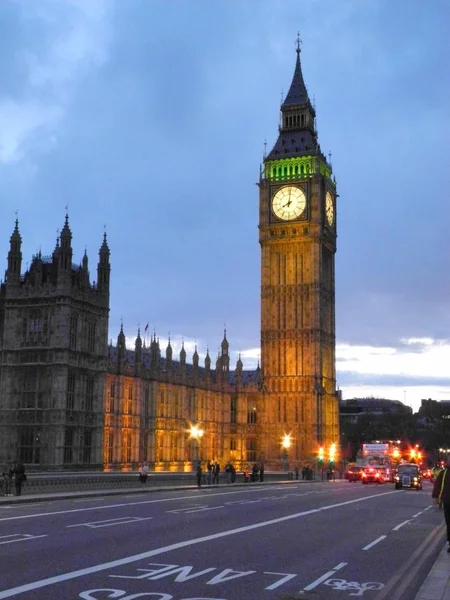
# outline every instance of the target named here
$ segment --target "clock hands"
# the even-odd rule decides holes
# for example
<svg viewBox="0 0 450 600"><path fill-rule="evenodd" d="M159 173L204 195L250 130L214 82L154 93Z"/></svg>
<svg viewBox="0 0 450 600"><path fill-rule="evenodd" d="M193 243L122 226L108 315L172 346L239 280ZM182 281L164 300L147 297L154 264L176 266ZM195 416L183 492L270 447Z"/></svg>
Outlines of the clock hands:
<svg viewBox="0 0 450 600"><path fill-rule="evenodd" d="M292 202L290 198L291 196L291 189L289 189L289 196L288 201L284 206L283 204L283 208L288 207L289 207Z"/></svg>

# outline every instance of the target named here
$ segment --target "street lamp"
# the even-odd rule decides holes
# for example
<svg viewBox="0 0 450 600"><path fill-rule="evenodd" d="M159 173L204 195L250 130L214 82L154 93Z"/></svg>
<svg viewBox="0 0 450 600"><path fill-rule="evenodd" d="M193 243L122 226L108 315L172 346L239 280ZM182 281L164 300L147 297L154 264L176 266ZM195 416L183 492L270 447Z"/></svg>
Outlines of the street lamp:
<svg viewBox="0 0 450 600"><path fill-rule="evenodd" d="M291 434L285 434L283 438L282 444L283 450L284 448L283 457L283 469L286 471L290 470L289 469L288 456L288 452L291 445Z"/></svg>
<svg viewBox="0 0 450 600"><path fill-rule="evenodd" d="M197 467L199 459L199 443L204 434L204 430L200 428L196 425L191 425L190 430L190 437L195 440L194 449L194 459L193 463L195 468Z"/></svg>

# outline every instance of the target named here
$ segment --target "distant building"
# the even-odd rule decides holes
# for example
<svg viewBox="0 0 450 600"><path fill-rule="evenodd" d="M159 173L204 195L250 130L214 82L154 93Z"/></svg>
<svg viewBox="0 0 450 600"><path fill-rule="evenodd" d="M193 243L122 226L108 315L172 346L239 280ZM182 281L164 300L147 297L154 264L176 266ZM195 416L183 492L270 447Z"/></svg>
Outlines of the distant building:
<svg viewBox="0 0 450 600"><path fill-rule="evenodd" d="M419 410L419 417L422 419L433 419L450 418L450 400L444 400L438 401L430 399L421 399L421 406Z"/></svg>
<svg viewBox="0 0 450 600"><path fill-rule="evenodd" d="M356 398L344 400L340 400L340 406L339 413L341 422L356 422L363 415L375 415L379 416L385 414L412 414L412 408L404 404L398 400L392 400L381 398L366 397L368 398Z"/></svg>

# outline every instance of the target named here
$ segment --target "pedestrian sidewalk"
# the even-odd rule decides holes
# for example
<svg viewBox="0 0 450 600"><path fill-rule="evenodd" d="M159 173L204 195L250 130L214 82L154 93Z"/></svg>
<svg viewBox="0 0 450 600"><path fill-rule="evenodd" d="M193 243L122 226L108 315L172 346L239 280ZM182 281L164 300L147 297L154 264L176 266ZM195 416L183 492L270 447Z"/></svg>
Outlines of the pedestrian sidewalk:
<svg viewBox="0 0 450 600"><path fill-rule="evenodd" d="M440 553L430 572L420 589L414 600L450 600L450 555L447 551L447 543Z"/></svg>

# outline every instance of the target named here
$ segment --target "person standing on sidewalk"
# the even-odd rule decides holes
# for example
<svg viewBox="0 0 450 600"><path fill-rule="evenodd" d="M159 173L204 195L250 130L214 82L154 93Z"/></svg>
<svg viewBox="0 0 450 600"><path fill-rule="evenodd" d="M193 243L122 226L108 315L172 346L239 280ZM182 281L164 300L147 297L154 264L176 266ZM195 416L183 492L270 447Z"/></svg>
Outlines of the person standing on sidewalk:
<svg viewBox="0 0 450 600"><path fill-rule="evenodd" d="M27 477L26 477L24 464L19 460L15 465L13 470L14 474L15 484L16 496L21 496L22 486L25 481L26 481Z"/></svg>
<svg viewBox="0 0 450 600"><path fill-rule="evenodd" d="M141 483L145 485L147 481L149 471L149 467L148 462L144 461L140 468L139 478L141 482Z"/></svg>
<svg viewBox="0 0 450 600"><path fill-rule="evenodd" d="M4 485L4 495L7 496L12 496L12 488L13 470L12 465L8 464L7 464L2 474L3 475Z"/></svg>
<svg viewBox="0 0 450 600"><path fill-rule="evenodd" d="M202 467L200 461L197 466L196 471L197 487L201 488L202 472Z"/></svg>
<svg viewBox="0 0 450 600"><path fill-rule="evenodd" d="M447 531L447 541L448 543L447 552L450 553L450 457L449 457L444 469L440 471L433 485L432 498L435 499L440 508L441 504L443 505L444 515Z"/></svg>

